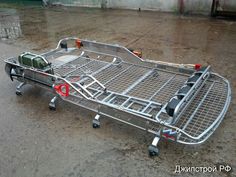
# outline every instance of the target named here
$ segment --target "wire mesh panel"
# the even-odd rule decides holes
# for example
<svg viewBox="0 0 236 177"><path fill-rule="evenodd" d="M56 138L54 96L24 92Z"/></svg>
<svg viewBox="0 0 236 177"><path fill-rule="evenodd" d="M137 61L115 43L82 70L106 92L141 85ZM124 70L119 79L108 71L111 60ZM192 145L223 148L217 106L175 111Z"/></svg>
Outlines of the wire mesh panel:
<svg viewBox="0 0 236 177"><path fill-rule="evenodd" d="M182 115L179 120L176 124L179 128L184 129L184 127L191 116L197 108L199 105L199 104L204 96L207 92L209 88L212 83L212 82L207 81L209 82L206 82L205 86L201 89L192 102L188 107L184 113Z"/></svg>
<svg viewBox="0 0 236 177"><path fill-rule="evenodd" d="M224 91L224 85L221 83L215 83L213 87L209 93L201 106L198 110L198 111L197 115L196 113L192 120L186 128L185 131L194 136L196 136L200 134L201 133L212 124L222 110L223 109L226 98L227 93L225 92Z"/></svg>
<svg viewBox="0 0 236 177"><path fill-rule="evenodd" d="M128 95L142 98L147 100L157 91L163 86L163 84L167 82L167 81L174 75L170 73L166 73L164 72L159 71L157 72L158 73L154 72L142 81L135 87L127 93Z"/></svg>
<svg viewBox="0 0 236 177"><path fill-rule="evenodd" d="M188 78L187 76L180 75L176 75L174 79L173 79L164 86L151 100L154 101L158 102L162 104L163 104L169 101L170 98L175 94L178 89L180 89L181 85L182 87L184 83Z"/></svg>
<svg viewBox="0 0 236 177"><path fill-rule="evenodd" d="M109 82L104 85L110 90L115 91L113 92L118 92L120 93L126 89L143 75L148 71L148 69L143 67L133 66L130 67L130 68Z"/></svg>
<svg viewBox="0 0 236 177"><path fill-rule="evenodd" d="M94 75L95 78L99 80L102 84L104 84L108 82L112 79L114 78L121 73L128 69L131 65L131 64L122 63L121 65L112 65L100 72Z"/></svg>
<svg viewBox="0 0 236 177"><path fill-rule="evenodd" d="M222 82L220 82L208 81L198 94L196 98L191 102L189 106L181 117L179 121L175 126L179 127L192 136L196 137L203 133L217 121L218 117L224 109L225 103L227 99L227 91L228 89L226 84ZM185 136L182 136L179 138L183 141L187 141L191 142L193 140L191 140Z"/></svg>
<svg viewBox="0 0 236 177"><path fill-rule="evenodd" d="M69 74L73 76L80 75L84 74L82 73L87 74L91 74L96 71L100 69L106 65L108 63L104 62L95 60L92 60L92 61L81 67L80 67L74 71Z"/></svg>
<svg viewBox="0 0 236 177"><path fill-rule="evenodd" d="M67 63L54 68L55 75L56 74L57 74L61 76L65 76L72 72L73 71L90 62L91 62L91 60L87 58L83 57L80 57L77 59Z"/></svg>

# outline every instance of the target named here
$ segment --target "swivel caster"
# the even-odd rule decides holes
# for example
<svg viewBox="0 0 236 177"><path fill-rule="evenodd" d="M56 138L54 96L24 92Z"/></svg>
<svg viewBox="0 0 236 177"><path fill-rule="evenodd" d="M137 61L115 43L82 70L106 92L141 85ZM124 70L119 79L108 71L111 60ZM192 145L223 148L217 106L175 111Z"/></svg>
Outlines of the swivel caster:
<svg viewBox="0 0 236 177"><path fill-rule="evenodd" d="M148 148L149 156L151 157L160 155L159 154L159 149L156 147L152 145L151 144Z"/></svg>
<svg viewBox="0 0 236 177"><path fill-rule="evenodd" d="M57 99L56 95L54 98L52 98L49 104L49 109L53 111L57 110L56 109L56 104L55 103Z"/></svg>
<svg viewBox="0 0 236 177"><path fill-rule="evenodd" d="M23 82L19 84L16 88L16 95L20 96L21 95L22 95L21 91L19 90L26 84Z"/></svg>
<svg viewBox="0 0 236 177"><path fill-rule="evenodd" d="M17 92L15 92L17 96L21 96L22 95L21 91L17 90L15 91Z"/></svg>
<svg viewBox="0 0 236 177"><path fill-rule="evenodd" d="M155 136L152 142L152 143L148 148L149 156L151 157L160 155L159 154L159 148L158 150L157 145L160 139L157 135L156 138Z"/></svg>
<svg viewBox="0 0 236 177"><path fill-rule="evenodd" d="M100 116L101 115L97 114L92 122L93 129L94 128L100 128L100 121L99 118L100 120Z"/></svg>
<svg viewBox="0 0 236 177"><path fill-rule="evenodd" d="M49 109L53 111L56 111L56 106L54 105L50 105L49 103Z"/></svg>
<svg viewBox="0 0 236 177"><path fill-rule="evenodd" d="M92 122L93 129L94 128L100 128L100 122L99 121L94 119Z"/></svg>

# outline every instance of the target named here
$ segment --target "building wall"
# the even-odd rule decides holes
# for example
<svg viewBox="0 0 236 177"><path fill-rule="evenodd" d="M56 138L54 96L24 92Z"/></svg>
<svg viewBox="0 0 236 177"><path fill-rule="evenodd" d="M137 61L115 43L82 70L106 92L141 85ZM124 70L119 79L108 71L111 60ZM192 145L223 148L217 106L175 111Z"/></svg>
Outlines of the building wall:
<svg viewBox="0 0 236 177"><path fill-rule="evenodd" d="M212 0L184 0L184 12L187 13L210 13L211 10Z"/></svg>
<svg viewBox="0 0 236 177"><path fill-rule="evenodd" d="M132 9L138 9L140 8L142 10L150 10L167 11L176 11L178 7L178 1L176 0L107 0L107 6L110 8L115 8Z"/></svg>
<svg viewBox="0 0 236 177"><path fill-rule="evenodd" d="M195 14L208 14L210 13L212 0L45 0L50 3L55 4L59 4L71 6L95 7L110 8L132 9L151 10L161 11L168 12L179 12ZM230 9L236 9L236 0L220 0L222 5L227 8Z"/></svg>

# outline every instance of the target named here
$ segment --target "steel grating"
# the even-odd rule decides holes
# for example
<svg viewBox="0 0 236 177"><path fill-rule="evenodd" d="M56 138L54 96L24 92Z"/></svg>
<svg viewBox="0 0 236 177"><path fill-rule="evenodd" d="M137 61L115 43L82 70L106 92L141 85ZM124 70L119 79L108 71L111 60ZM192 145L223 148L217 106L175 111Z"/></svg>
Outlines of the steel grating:
<svg viewBox="0 0 236 177"><path fill-rule="evenodd" d="M94 77L96 77L102 84L106 84L108 82L119 74L127 70L131 65L131 64L122 63L122 65L112 65L107 68L104 70L94 75Z"/></svg>
<svg viewBox="0 0 236 177"><path fill-rule="evenodd" d="M201 90L197 96L192 102L184 113L181 117L179 121L175 126L179 127L192 136L196 137L203 133L214 123L224 108L227 97L227 85L223 83L219 82L213 82L208 81L206 85ZM182 135L181 140L186 141L190 141L188 137L183 136ZM203 101L202 99L205 95L205 99ZM191 121L187 121L190 119L191 117Z"/></svg>
<svg viewBox="0 0 236 177"><path fill-rule="evenodd" d="M95 60L91 60L91 62L90 62L85 65L81 67L80 67L74 71L70 73L70 75L75 76L79 76L83 74L93 74L91 73L95 72L100 69L106 65L108 64L105 62Z"/></svg>
<svg viewBox="0 0 236 177"><path fill-rule="evenodd" d="M129 69L124 71L124 72L119 75L113 79L104 84L108 89L112 91L121 93L125 90L132 84L148 71L148 69L143 67L136 66L132 65L134 66L129 67Z"/></svg>
<svg viewBox="0 0 236 177"><path fill-rule="evenodd" d="M153 94L155 94L157 90L159 90L163 85L165 83L172 77L173 77L173 74L169 73L161 72L163 71L158 71L156 74L155 72L150 75L141 82L134 88L127 93L128 95L138 97L149 100Z"/></svg>
<svg viewBox="0 0 236 177"><path fill-rule="evenodd" d="M91 60L87 58L83 57L78 57L78 59L72 61L67 63L54 68L55 75L56 74L57 74L61 76L65 76L69 74L75 70L79 68L84 65L89 64L87 63L91 62Z"/></svg>
<svg viewBox="0 0 236 177"><path fill-rule="evenodd" d="M182 87L184 83L188 78L187 76L180 75L176 75L174 79L173 79L164 86L151 100L154 101L158 102L162 104L164 104L169 101L170 98L175 94L178 89L180 89L181 85Z"/></svg>

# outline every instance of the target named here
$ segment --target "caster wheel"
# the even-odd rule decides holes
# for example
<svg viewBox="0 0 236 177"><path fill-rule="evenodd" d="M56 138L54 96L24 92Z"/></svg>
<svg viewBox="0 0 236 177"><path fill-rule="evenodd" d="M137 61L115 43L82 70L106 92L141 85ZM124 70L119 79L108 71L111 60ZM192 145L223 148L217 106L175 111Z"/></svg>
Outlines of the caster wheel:
<svg viewBox="0 0 236 177"><path fill-rule="evenodd" d="M149 156L151 157L160 155L159 154L159 149L156 147L152 145L151 144L148 148Z"/></svg>
<svg viewBox="0 0 236 177"><path fill-rule="evenodd" d="M20 91L16 91L16 95L19 96L23 95L22 94Z"/></svg>
<svg viewBox="0 0 236 177"><path fill-rule="evenodd" d="M53 111L56 111L56 107L49 106L49 109Z"/></svg>
<svg viewBox="0 0 236 177"><path fill-rule="evenodd" d="M95 123L94 122L92 126L94 127L92 128L99 128L101 126Z"/></svg>
<svg viewBox="0 0 236 177"><path fill-rule="evenodd" d="M56 107L54 103L49 103L49 109L53 111L57 110L56 109Z"/></svg>
<svg viewBox="0 0 236 177"><path fill-rule="evenodd" d="M100 128L100 121L95 119L92 121L92 124L93 128Z"/></svg>

